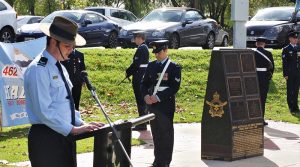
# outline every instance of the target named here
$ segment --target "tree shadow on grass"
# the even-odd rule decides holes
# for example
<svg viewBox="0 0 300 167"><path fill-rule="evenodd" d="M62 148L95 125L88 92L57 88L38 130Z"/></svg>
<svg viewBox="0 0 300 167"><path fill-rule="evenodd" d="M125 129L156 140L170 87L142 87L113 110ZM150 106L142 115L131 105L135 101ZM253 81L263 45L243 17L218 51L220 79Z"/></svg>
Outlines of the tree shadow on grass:
<svg viewBox="0 0 300 167"><path fill-rule="evenodd" d="M7 130L7 132L4 127L3 130L5 131L1 131L0 134L0 142L3 141L4 141L14 138L22 138L27 137L29 130L30 127L24 127L20 128L12 128L11 130Z"/></svg>

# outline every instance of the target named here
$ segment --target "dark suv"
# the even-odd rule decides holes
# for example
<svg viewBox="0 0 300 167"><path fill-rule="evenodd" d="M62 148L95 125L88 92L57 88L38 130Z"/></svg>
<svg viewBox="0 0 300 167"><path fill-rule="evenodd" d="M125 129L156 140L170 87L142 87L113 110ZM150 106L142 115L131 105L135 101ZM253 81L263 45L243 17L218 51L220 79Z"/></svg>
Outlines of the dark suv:
<svg viewBox="0 0 300 167"><path fill-rule="evenodd" d="M300 31L300 13L294 15L295 7L272 7L270 8L266 8L258 11L257 13L251 20L247 22L246 26L247 30L247 47L255 47L255 42L257 37L265 37L267 40L267 47L280 48L288 44L287 34L292 30Z"/></svg>

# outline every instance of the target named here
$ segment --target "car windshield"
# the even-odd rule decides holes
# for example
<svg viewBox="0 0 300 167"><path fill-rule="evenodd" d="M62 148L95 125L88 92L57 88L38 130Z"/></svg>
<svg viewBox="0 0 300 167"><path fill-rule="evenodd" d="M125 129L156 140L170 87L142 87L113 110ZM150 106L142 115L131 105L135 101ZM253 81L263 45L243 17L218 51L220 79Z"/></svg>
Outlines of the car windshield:
<svg viewBox="0 0 300 167"><path fill-rule="evenodd" d="M282 9L266 8L268 9L263 9L258 11L256 15L250 20L253 21L289 21L291 18L292 14L294 10L293 8L287 9L286 8Z"/></svg>
<svg viewBox="0 0 300 167"><path fill-rule="evenodd" d="M142 21L147 22L154 21L171 22L180 22L183 12L184 11L176 10L154 10L142 19Z"/></svg>
<svg viewBox="0 0 300 167"><path fill-rule="evenodd" d="M41 23L52 23L53 19L55 18L53 17L60 16L64 16L64 17L68 18L77 23L80 23L80 21L82 17L83 13L77 12L71 11L73 12L59 11L58 12L54 12L49 15L42 20Z"/></svg>

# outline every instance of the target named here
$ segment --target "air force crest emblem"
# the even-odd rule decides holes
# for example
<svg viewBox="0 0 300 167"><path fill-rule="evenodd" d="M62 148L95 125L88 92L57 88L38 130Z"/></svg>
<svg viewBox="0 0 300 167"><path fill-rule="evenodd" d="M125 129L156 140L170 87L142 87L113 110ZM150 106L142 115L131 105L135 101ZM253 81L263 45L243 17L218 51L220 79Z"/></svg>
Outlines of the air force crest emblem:
<svg viewBox="0 0 300 167"><path fill-rule="evenodd" d="M220 100L220 96L216 91L213 95L213 98L211 102L210 100L210 102L206 100L206 104L210 106L209 113L210 115L211 113L211 117L222 117L222 116L224 113L223 107L227 105L227 101L223 102Z"/></svg>

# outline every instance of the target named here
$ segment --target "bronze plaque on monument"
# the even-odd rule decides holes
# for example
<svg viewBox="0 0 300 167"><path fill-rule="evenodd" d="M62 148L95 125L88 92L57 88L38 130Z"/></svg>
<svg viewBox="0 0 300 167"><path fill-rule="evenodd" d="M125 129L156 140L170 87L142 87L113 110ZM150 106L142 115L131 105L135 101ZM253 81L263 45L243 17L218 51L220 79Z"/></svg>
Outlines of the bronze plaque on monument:
<svg viewBox="0 0 300 167"><path fill-rule="evenodd" d="M231 113L232 121L245 120L247 119L248 114L246 109L246 105L243 100L238 100L240 101L234 101L230 102Z"/></svg>
<svg viewBox="0 0 300 167"><path fill-rule="evenodd" d="M213 50L209 70L206 92L203 109L202 117L201 154L202 159L212 159L229 160L229 161L261 155L263 155L263 120L261 111L261 107L259 95L259 90L254 58L254 52L251 50L239 50L230 49L226 50Z"/></svg>
<svg viewBox="0 0 300 167"><path fill-rule="evenodd" d="M228 87L229 91L228 90L230 97L239 96L243 96L242 88L242 84L241 79L240 77L228 77L227 80Z"/></svg>
<svg viewBox="0 0 300 167"><path fill-rule="evenodd" d="M250 120L252 118L258 118L262 117L261 113L262 115L261 111L260 113L261 109L260 100L258 99L251 99L247 100L247 105L249 113Z"/></svg>
<svg viewBox="0 0 300 167"><path fill-rule="evenodd" d="M227 54L225 60L224 58L225 72L228 74L233 73L237 73L241 72L238 70L240 69L239 66L239 58L238 54L233 54L229 53L231 54Z"/></svg>
<svg viewBox="0 0 300 167"><path fill-rule="evenodd" d="M241 57L242 71L244 73L249 73L247 72L254 73L256 72L255 67L255 61L253 61L253 55L250 53L241 53L240 59Z"/></svg>
<svg viewBox="0 0 300 167"><path fill-rule="evenodd" d="M257 78L255 74L254 76L250 76L244 77L245 89L246 96L247 95L257 95L259 92L258 93L259 87L258 88Z"/></svg>

